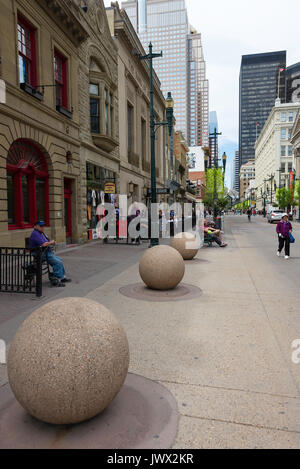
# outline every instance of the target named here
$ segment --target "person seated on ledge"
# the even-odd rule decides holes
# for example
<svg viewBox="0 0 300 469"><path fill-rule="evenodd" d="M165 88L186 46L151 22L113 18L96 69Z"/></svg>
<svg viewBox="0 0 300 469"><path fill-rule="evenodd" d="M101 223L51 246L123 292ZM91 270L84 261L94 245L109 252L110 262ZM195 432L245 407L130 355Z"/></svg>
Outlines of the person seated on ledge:
<svg viewBox="0 0 300 469"><path fill-rule="evenodd" d="M56 241L54 240L50 241L48 237L44 234L44 228L46 224L44 221L40 220L34 223L34 229L30 237L30 248L33 249L40 247L44 248L48 248L47 258L48 262L52 267L54 276L58 281L58 286L64 286L65 283L71 282L71 279L66 277L64 265L62 260L54 254L52 247L56 245ZM42 255L42 261L46 260L46 254L44 251Z"/></svg>
<svg viewBox="0 0 300 469"><path fill-rule="evenodd" d="M213 242L216 242L220 247L224 248L228 245L227 244L222 242L222 231L209 226L208 225L206 220L204 220L204 234L210 236Z"/></svg>

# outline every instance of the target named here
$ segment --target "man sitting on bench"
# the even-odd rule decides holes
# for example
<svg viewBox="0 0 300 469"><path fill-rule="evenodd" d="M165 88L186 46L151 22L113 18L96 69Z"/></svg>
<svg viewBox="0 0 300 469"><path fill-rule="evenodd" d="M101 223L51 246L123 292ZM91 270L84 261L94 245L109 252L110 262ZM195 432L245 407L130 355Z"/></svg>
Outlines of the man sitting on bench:
<svg viewBox="0 0 300 469"><path fill-rule="evenodd" d="M53 273L58 282L57 286L65 286L65 283L71 282L71 280L65 276L65 271L63 261L58 257L54 253L52 247L56 245L56 243L53 239L51 242L44 232L44 228L46 224L44 221L40 220L35 222L33 231L30 237L30 248L35 249L39 247L48 248L47 256L44 251L42 258L43 261L47 260L49 264L53 269Z"/></svg>

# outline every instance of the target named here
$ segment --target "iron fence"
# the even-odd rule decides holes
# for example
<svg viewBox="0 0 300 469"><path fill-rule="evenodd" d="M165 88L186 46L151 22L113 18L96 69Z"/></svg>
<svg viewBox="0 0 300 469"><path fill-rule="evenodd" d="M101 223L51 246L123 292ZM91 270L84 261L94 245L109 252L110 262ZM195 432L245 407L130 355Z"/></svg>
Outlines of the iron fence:
<svg viewBox="0 0 300 469"><path fill-rule="evenodd" d="M24 248L0 247L0 292L17 293L35 293L37 297L42 297L42 249L29 250Z"/></svg>

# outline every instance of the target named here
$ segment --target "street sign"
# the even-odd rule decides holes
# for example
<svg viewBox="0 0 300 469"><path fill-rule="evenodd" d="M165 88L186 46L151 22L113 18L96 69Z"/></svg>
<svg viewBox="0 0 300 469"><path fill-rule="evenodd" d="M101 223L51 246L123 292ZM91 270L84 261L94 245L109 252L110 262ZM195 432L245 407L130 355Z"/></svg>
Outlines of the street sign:
<svg viewBox="0 0 300 469"><path fill-rule="evenodd" d="M159 195L166 195L170 193L170 189L168 188L157 188L156 192L158 196ZM150 188L148 188L147 193L147 195L151 195L151 191L152 192Z"/></svg>

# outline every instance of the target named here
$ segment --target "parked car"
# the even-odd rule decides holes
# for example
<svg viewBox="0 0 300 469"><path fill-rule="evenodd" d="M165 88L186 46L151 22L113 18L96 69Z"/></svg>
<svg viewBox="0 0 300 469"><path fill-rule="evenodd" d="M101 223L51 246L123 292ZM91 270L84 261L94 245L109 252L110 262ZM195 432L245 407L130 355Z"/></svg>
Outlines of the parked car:
<svg viewBox="0 0 300 469"><path fill-rule="evenodd" d="M268 212L267 217L268 223L279 222L282 218L282 216L285 212L283 210L279 210L275 209L277 210L272 210Z"/></svg>

